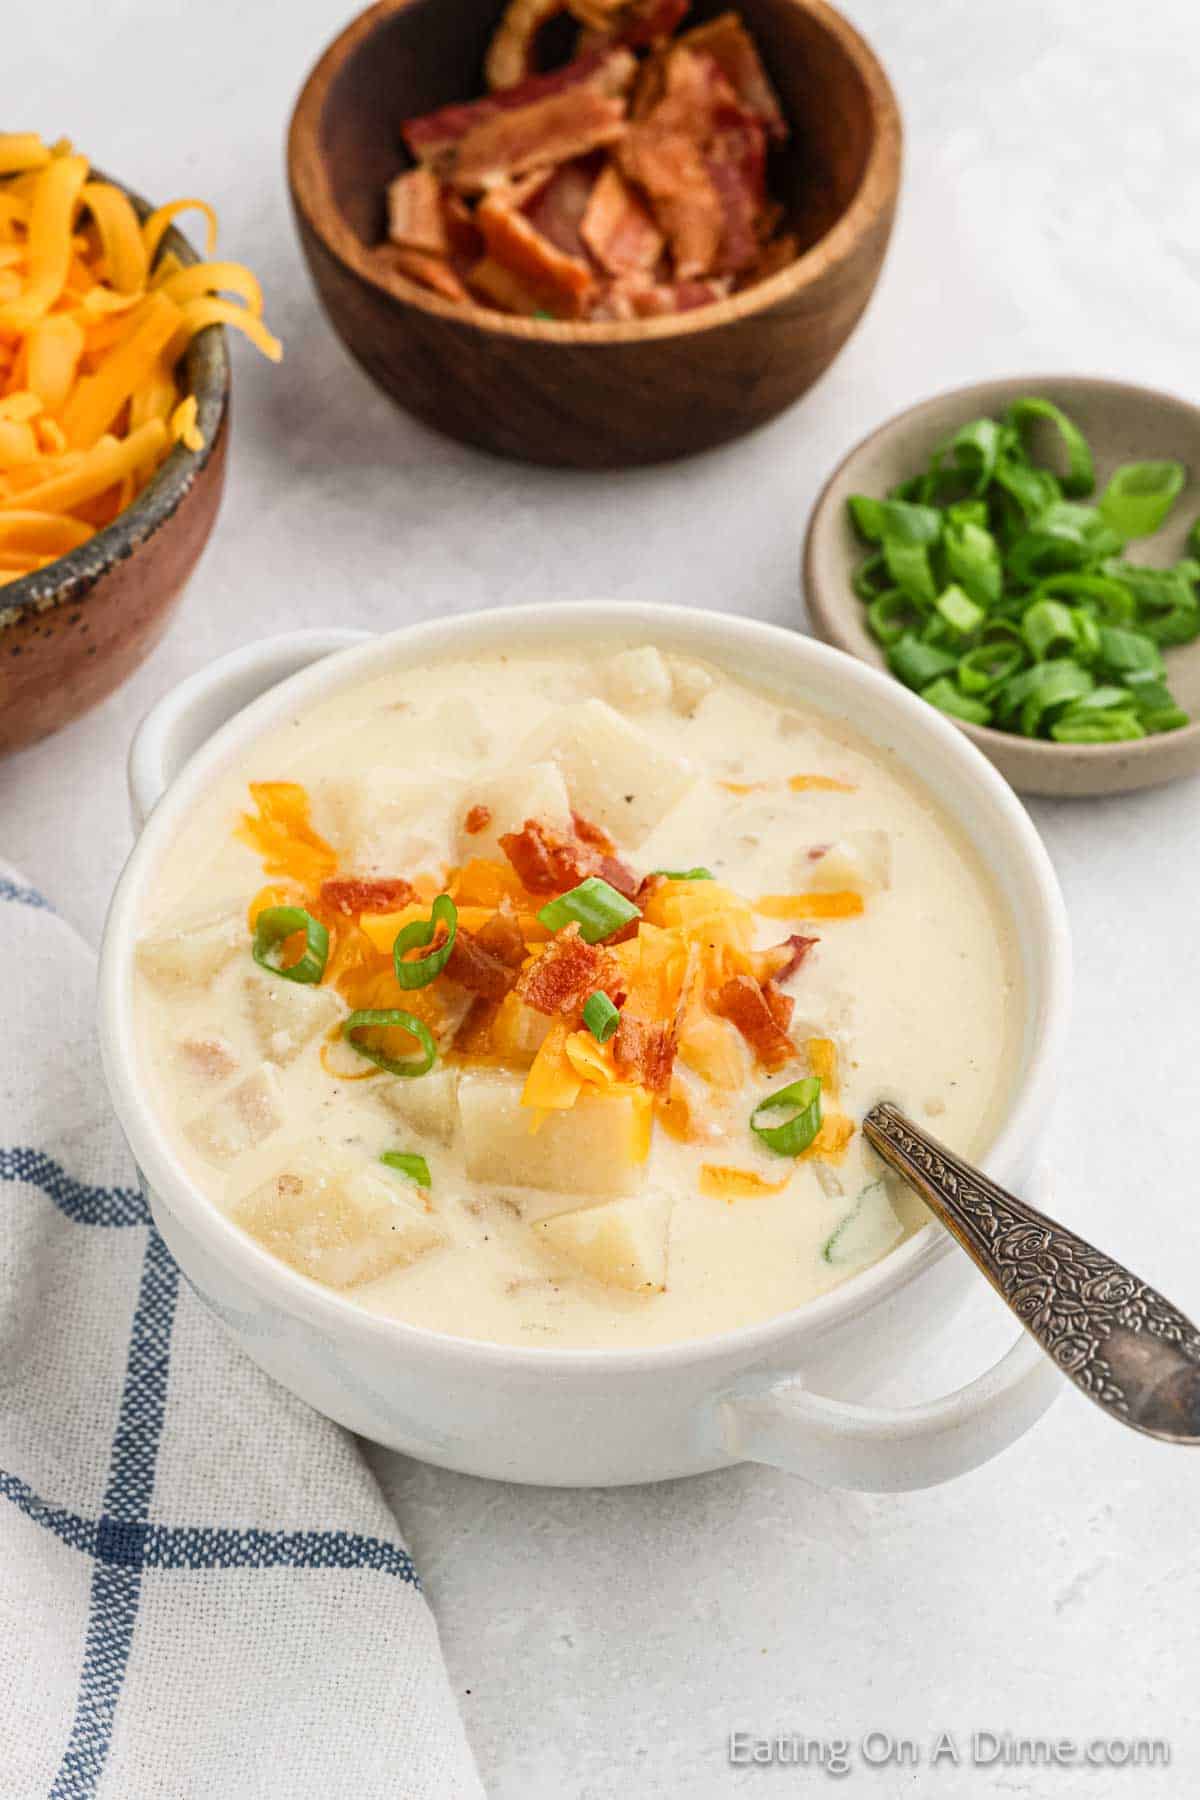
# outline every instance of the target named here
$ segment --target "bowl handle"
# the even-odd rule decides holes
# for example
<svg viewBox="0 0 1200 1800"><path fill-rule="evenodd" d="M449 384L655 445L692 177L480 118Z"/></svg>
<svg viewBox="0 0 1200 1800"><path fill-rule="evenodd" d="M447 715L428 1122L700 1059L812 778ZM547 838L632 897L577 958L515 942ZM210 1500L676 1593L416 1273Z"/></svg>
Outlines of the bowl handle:
<svg viewBox="0 0 1200 1800"><path fill-rule="evenodd" d="M365 640L371 633L345 629L312 629L293 632L252 643L217 660L173 688L146 716L134 737L128 762L128 784L134 827L139 831L160 797L194 752L226 721L279 682L332 653Z"/></svg>
<svg viewBox="0 0 1200 1800"><path fill-rule="evenodd" d="M893 1410L833 1400L807 1391L798 1375L756 1379L727 1392L718 1403L717 1420L723 1447L734 1458L770 1464L804 1476L822 1486L869 1492L905 1491L933 1486L973 1469L1005 1449L1041 1417L1062 1390L1063 1377L1031 1336L1024 1333L989 1370L955 1392L927 1403Z"/></svg>

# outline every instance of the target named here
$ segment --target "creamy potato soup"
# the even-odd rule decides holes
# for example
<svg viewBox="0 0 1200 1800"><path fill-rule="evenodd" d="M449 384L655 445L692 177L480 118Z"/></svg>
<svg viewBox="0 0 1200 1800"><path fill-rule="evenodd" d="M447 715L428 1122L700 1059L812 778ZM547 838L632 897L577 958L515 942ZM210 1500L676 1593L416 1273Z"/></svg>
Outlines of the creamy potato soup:
<svg viewBox="0 0 1200 1800"><path fill-rule="evenodd" d="M197 805L162 863L144 918L135 978L143 1073L178 1155L201 1190L276 1258L370 1311L449 1333L522 1345L633 1347L714 1333L790 1310L887 1255L926 1215L862 1142L861 1117L876 1099L890 1097L966 1156L984 1149L998 1122L1013 1076L1023 1013L1015 946L1001 906L976 858L932 801L891 758L843 729L703 665L644 645L400 666L320 702L270 732Z"/></svg>

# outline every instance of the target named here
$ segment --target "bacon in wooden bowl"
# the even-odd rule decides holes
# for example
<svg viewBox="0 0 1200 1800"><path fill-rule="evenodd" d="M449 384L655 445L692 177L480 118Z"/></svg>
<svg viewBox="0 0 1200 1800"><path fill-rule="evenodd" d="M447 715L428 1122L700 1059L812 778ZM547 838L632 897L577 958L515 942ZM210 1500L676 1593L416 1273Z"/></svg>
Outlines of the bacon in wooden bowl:
<svg viewBox="0 0 1200 1800"><path fill-rule="evenodd" d="M727 442L775 415L810 387L840 350L868 303L885 254L900 181L900 122L894 97L879 62L848 22L821 0L579 0L381 0L333 42L307 81L291 121L288 173L302 244L329 317L352 353L397 402L442 431L495 452L555 465L613 467L664 460Z"/></svg>

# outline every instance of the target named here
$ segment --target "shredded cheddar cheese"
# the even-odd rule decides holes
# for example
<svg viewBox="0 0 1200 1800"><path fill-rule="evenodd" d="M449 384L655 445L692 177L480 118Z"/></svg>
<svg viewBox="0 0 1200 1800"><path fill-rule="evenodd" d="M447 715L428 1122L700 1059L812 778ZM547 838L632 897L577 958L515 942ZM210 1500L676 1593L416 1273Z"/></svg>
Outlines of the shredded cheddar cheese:
<svg viewBox="0 0 1200 1800"><path fill-rule="evenodd" d="M195 453L204 448L196 397L180 391L176 367L195 333L216 322L242 330L270 360L279 361L281 348L262 323L262 294L253 275L239 264L213 260L217 219L206 203L192 199L170 202L142 221L123 189L92 177L88 160L63 142L48 146L37 133L0 133L0 585L18 579L78 547L133 501L175 443ZM188 208L199 208L208 222L208 261L187 267L160 247L172 219Z"/></svg>

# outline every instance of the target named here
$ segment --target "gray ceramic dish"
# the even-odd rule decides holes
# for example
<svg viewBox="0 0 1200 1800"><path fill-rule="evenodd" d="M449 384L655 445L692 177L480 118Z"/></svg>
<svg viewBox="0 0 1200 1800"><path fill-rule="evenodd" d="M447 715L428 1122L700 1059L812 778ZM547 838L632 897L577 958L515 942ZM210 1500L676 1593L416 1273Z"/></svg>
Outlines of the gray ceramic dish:
<svg viewBox="0 0 1200 1800"><path fill-rule="evenodd" d="M36 572L0 587L0 754L19 748L59 728L113 691L145 657L160 636L211 531L222 494L228 437L230 368L224 329L213 325L195 335L184 365L184 389L198 398L197 422L206 444L198 453L177 445L130 507L83 545ZM173 251L185 265L200 260L183 235L171 227L165 235L161 249ZM145 199L125 189L143 219L151 209Z"/></svg>
<svg viewBox="0 0 1200 1800"><path fill-rule="evenodd" d="M1187 465L1188 481L1161 533L1130 546L1131 559L1161 566L1182 556L1187 531L1200 510L1200 409L1173 395L1098 378L1035 376L979 383L926 400L883 425L851 451L830 477L811 515L803 552L802 586L814 631L826 641L882 669L884 655L866 629L864 608L851 588L851 577L864 552L847 519L846 499L855 492L879 495L925 466L935 447L963 423L984 415L999 416L1016 398L1031 393L1049 398L1076 420L1094 449L1099 490L1120 462L1175 458ZM1200 721L1177 731L1112 745L1061 745L965 724L961 727L1020 792L1064 797L1131 792L1200 771ZM1168 679L1182 707L1200 719L1200 642L1166 651ZM1034 445L1053 462L1053 442L1042 449Z"/></svg>

